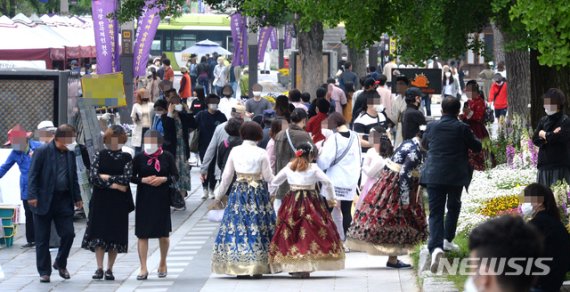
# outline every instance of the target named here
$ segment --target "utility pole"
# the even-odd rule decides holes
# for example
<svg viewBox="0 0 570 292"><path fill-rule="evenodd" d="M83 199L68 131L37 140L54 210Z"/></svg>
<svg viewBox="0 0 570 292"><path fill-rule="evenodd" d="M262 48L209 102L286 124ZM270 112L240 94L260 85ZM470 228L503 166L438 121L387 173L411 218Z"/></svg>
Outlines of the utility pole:
<svg viewBox="0 0 570 292"><path fill-rule="evenodd" d="M284 40L285 28L283 25L282 27L278 29L278 68L280 69L284 67Z"/></svg>
<svg viewBox="0 0 570 292"><path fill-rule="evenodd" d="M254 84L258 83L258 38L256 32L252 32L251 27L254 22L252 18L248 18L248 55L249 77L249 92L247 93L250 98L254 96L252 93Z"/></svg>
<svg viewBox="0 0 570 292"><path fill-rule="evenodd" d="M63 15L68 15L69 13L69 5L68 0L60 0L60 14Z"/></svg>

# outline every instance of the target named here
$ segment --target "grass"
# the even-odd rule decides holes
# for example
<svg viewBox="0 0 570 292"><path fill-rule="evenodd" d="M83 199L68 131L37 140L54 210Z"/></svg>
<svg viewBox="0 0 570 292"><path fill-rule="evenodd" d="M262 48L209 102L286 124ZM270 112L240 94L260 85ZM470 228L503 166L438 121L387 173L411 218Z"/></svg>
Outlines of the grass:
<svg viewBox="0 0 570 292"><path fill-rule="evenodd" d="M468 235L464 233L459 233L456 237L453 242L459 246L460 250L459 252L446 252L445 257L450 259L455 258L461 259L469 256L469 252L468 247ZM463 292L464 284L469 276L463 275L454 275L444 274L442 277L446 280L453 283L458 290ZM419 262L420 251L422 247L425 243L419 243L413 250L410 255L416 275L418 274ZM420 277L416 277L418 287L422 287Z"/></svg>

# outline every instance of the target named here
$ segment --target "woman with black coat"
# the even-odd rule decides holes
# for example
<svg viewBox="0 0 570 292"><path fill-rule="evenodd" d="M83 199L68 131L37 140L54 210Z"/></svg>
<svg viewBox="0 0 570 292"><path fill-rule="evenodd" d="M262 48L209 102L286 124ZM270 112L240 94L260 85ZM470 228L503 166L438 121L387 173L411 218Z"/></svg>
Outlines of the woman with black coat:
<svg viewBox="0 0 570 292"><path fill-rule="evenodd" d="M533 144L539 147L537 169L538 167L538 175L537 182L547 187L549 187L559 181L564 180L570 184L570 119L562 111L566 98L564 94L561 90L555 88L551 88L543 95L544 103L544 108L547 115L541 118L533 136Z"/></svg>

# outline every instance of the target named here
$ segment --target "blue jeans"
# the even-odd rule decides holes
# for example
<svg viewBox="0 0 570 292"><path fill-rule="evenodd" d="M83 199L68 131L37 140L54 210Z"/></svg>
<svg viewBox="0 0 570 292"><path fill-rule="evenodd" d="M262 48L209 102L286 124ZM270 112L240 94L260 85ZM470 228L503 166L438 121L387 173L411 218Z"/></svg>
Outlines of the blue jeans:
<svg viewBox="0 0 570 292"><path fill-rule="evenodd" d="M235 98L237 98L237 94L238 82L231 82L231 86L233 90L233 92L234 92L232 97Z"/></svg>
<svg viewBox="0 0 570 292"><path fill-rule="evenodd" d="M429 218L429 232L430 232L428 244L428 248L431 254L434 249L439 248L443 249L443 240L445 239L450 242L455 238L458 218L461 207L461 197L463 186L441 185L428 185L427 189L429 200L429 207L430 211ZM444 221L446 203L447 201L447 214Z"/></svg>
<svg viewBox="0 0 570 292"><path fill-rule="evenodd" d="M429 95L424 95L426 96L422 97L422 101L424 105L426 111L426 115L429 116L431 116L431 96Z"/></svg>

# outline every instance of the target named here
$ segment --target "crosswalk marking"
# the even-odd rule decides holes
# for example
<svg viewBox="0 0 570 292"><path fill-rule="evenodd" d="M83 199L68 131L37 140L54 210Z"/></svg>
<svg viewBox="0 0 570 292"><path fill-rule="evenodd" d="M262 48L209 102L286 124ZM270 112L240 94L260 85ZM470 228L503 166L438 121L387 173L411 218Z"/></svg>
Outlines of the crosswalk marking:
<svg viewBox="0 0 570 292"><path fill-rule="evenodd" d="M188 263L180 262L170 262L170 258L168 261L167 259L167 267L184 267L188 265Z"/></svg>
<svg viewBox="0 0 570 292"><path fill-rule="evenodd" d="M195 257L191 256L174 256L169 260L174 261L190 261Z"/></svg>
<svg viewBox="0 0 570 292"><path fill-rule="evenodd" d="M174 249L175 251L182 250L196 250L201 249L201 246L197 246L197 245L195 246L179 246Z"/></svg>
<svg viewBox="0 0 570 292"><path fill-rule="evenodd" d="M172 251L174 252L170 252L171 257L172 256L185 255L193 255L197 254L197 251Z"/></svg>
<svg viewBox="0 0 570 292"><path fill-rule="evenodd" d="M202 245L206 243L206 240L190 240L186 241L181 241L176 245Z"/></svg>

